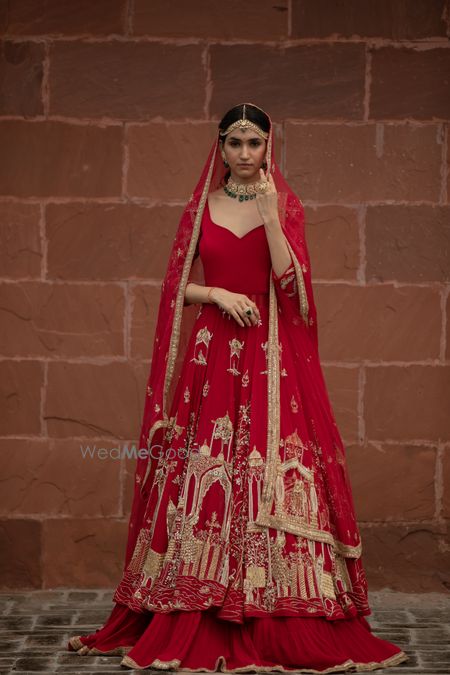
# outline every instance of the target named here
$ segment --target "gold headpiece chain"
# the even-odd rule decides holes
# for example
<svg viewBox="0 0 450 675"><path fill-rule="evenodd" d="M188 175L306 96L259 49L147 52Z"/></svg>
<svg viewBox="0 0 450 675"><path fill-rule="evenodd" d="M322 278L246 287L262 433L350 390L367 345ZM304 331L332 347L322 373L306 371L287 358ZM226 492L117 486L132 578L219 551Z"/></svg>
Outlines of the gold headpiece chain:
<svg viewBox="0 0 450 675"><path fill-rule="evenodd" d="M254 131L264 139L266 139L269 137L269 133L262 130L258 125L251 121L246 118L246 104L243 104L243 118L236 121L229 125L228 128L223 131L219 131L219 136L224 136L232 131L237 128L244 129L248 128Z"/></svg>

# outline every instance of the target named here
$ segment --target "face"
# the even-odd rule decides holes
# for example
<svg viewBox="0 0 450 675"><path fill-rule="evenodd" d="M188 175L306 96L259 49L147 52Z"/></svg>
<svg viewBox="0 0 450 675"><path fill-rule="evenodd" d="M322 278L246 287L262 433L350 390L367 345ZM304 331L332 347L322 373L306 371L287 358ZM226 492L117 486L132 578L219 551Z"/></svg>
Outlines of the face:
<svg viewBox="0 0 450 675"><path fill-rule="evenodd" d="M255 182L260 179L259 171L265 158L266 146L266 140L250 129L235 129L228 134L222 142L222 150L229 165L232 180L243 183Z"/></svg>

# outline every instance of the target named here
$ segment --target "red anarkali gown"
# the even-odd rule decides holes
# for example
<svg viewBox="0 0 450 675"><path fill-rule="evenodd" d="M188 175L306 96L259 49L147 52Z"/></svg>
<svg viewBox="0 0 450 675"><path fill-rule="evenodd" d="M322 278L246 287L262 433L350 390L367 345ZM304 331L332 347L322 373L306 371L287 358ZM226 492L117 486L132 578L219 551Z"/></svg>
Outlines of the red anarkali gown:
<svg viewBox="0 0 450 675"><path fill-rule="evenodd" d="M259 449L265 445L267 430L267 373L266 352L269 304L269 274L273 274L281 313L294 311L298 301L290 286L293 276L291 266L279 278L271 272L271 257L263 224L240 236L213 222L206 206L199 246L206 284L244 293L257 303L261 317L260 325L242 327L215 304L200 305L174 396L171 413L176 419L159 461L135 552L113 597L117 604L104 627L91 635L72 638L72 648L89 647L92 653L124 653L122 664L130 667L213 671L290 670L325 673L348 670L364 671L396 664L409 658L398 646L374 636L363 615L371 614L367 599L367 584L360 558L343 557L328 543L255 524L264 473ZM311 430L315 418L322 414L318 400L311 393L307 378L299 378L297 364L301 361L311 362L311 377L323 378L320 368L303 344L291 344L287 322L280 321L280 435L286 466L291 462L291 489L284 495L290 507L315 529L328 517L327 500L338 500L338 495L325 494L320 478L321 455Z"/></svg>

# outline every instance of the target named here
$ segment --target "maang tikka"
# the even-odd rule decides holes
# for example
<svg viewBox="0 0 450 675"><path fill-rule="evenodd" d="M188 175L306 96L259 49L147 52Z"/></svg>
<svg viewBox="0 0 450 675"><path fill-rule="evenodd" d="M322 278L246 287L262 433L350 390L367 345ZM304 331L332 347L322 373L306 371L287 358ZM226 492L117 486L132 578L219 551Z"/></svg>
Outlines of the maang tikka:
<svg viewBox="0 0 450 675"><path fill-rule="evenodd" d="M243 104L243 115L242 119L237 120L230 125L223 131L219 131L219 136L225 136L233 130L237 128L241 128L244 129L249 128L253 130L265 140L269 137L269 133L264 131L255 123L246 118L246 104Z"/></svg>

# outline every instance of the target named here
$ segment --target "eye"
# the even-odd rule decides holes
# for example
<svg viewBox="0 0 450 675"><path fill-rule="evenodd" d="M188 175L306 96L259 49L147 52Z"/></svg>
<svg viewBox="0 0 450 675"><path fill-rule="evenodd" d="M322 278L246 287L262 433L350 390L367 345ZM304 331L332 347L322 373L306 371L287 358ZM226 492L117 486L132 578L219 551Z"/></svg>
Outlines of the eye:
<svg viewBox="0 0 450 675"><path fill-rule="evenodd" d="M252 140L251 143L252 146L257 147L261 145L261 142L259 140L255 139L256 140Z"/></svg>
<svg viewBox="0 0 450 675"><path fill-rule="evenodd" d="M233 147L240 145L238 141L230 141L229 144L230 145Z"/></svg>

